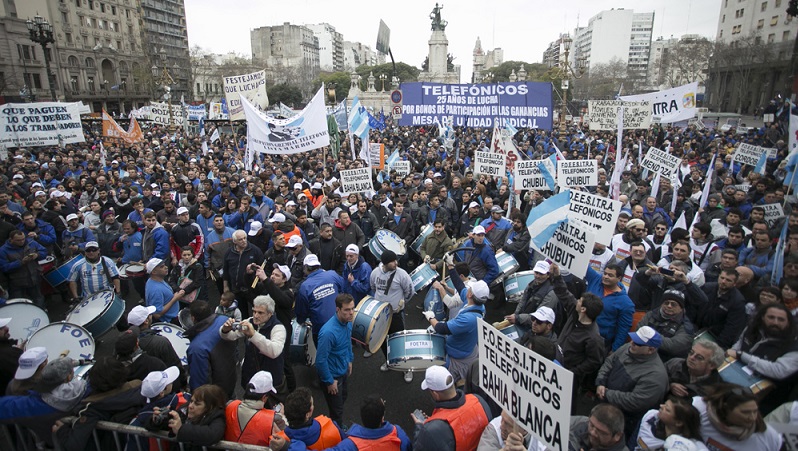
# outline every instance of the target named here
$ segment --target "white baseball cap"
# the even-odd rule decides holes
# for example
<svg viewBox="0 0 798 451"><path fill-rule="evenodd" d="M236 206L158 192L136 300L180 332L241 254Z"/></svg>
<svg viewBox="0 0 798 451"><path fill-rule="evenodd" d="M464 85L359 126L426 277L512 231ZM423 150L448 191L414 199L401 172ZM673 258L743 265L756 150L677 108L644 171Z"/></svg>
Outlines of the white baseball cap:
<svg viewBox="0 0 798 451"><path fill-rule="evenodd" d="M544 306L538 308L535 312L530 315L542 322L546 322L552 324L554 323L556 318L555 313L551 308Z"/></svg>
<svg viewBox="0 0 798 451"><path fill-rule="evenodd" d="M480 225L478 225L474 227L472 233L475 234L485 234L486 232L484 227Z"/></svg>
<svg viewBox="0 0 798 451"><path fill-rule="evenodd" d="M274 388L272 375L268 372L264 371L256 372L249 381L248 388L248 392L259 394L265 394L269 392L277 393L276 389Z"/></svg>
<svg viewBox="0 0 798 451"><path fill-rule="evenodd" d="M289 267L285 265L281 265L277 263L273 263L273 268L276 268L280 270L285 276L287 280L291 280L291 271Z"/></svg>
<svg viewBox="0 0 798 451"><path fill-rule="evenodd" d="M34 197L42 196L46 196L46 193L43 191L36 191L34 195Z"/></svg>
<svg viewBox="0 0 798 451"><path fill-rule="evenodd" d="M347 246L345 250L346 253L352 253L360 255L359 254L359 249L357 245L355 244L351 244Z"/></svg>
<svg viewBox="0 0 798 451"><path fill-rule="evenodd" d="M474 201L473 201L467 206L470 208L479 208L480 206L480 204Z"/></svg>
<svg viewBox="0 0 798 451"><path fill-rule="evenodd" d="M453 386L454 382L452 375L447 369L442 366L432 366L427 368L425 374L425 379L422 381L421 386L422 390L442 391L450 388Z"/></svg>
<svg viewBox="0 0 798 451"><path fill-rule="evenodd" d="M184 207L181 207L177 209L177 215L188 214L189 212L188 208Z"/></svg>
<svg viewBox="0 0 798 451"><path fill-rule="evenodd" d="M151 274L154 269L158 266L162 264L164 264L162 259L156 258L151 258L146 264L146 270L148 274Z"/></svg>
<svg viewBox="0 0 798 451"><path fill-rule="evenodd" d="M475 297L479 300L487 300L490 294L489 288L486 282L482 280L479 280L471 284L471 290Z"/></svg>
<svg viewBox="0 0 798 451"><path fill-rule="evenodd" d="M290 248L294 248L298 246L303 245L303 241L301 237L302 236L295 235L291 237L286 245L286 247Z"/></svg>
<svg viewBox="0 0 798 451"><path fill-rule="evenodd" d="M318 182L317 182L312 185L311 189L316 189L320 190L323 189L322 184Z"/></svg>
<svg viewBox="0 0 798 451"><path fill-rule="evenodd" d="M42 347L35 347L25 351L19 358L18 363L18 367L14 377L18 380L23 380L28 379L34 375L40 365L48 359L48 354L46 348Z"/></svg>
<svg viewBox="0 0 798 451"><path fill-rule="evenodd" d="M303 189L303 185L300 183L295 183L293 186L294 189L302 190Z"/></svg>
<svg viewBox="0 0 798 451"><path fill-rule="evenodd" d="M550 264L544 260L539 260L535 265L533 271L538 273L545 274L549 272L550 268Z"/></svg>
<svg viewBox="0 0 798 451"><path fill-rule="evenodd" d="M253 221L250 225L250 230L248 233L249 236L255 236L259 230L260 231L262 228L262 223L259 221Z"/></svg>
<svg viewBox="0 0 798 451"><path fill-rule="evenodd" d="M11 322L12 318L0 318L0 328L7 326L10 322Z"/></svg>
<svg viewBox="0 0 798 451"><path fill-rule="evenodd" d="M69 214L66 218L67 222L68 222L72 220L78 220L79 218L77 214L73 213L71 214Z"/></svg>
<svg viewBox="0 0 798 451"><path fill-rule="evenodd" d="M85 244L84 249L94 248L99 249L100 246L99 246L98 242L94 241L90 241Z"/></svg>
<svg viewBox="0 0 798 451"><path fill-rule="evenodd" d="M135 326L139 326L145 322L149 316L157 311L157 308L154 306L145 306L137 305L128 313L127 320L129 324Z"/></svg>
<svg viewBox="0 0 798 451"><path fill-rule="evenodd" d="M147 398L147 402L150 402L150 399L158 396L169 384L174 382L180 376L180 371L176 366L172 366L163 371L154 371L149 373L141 383L141 395Z"/></svg>
<svg viewBox="0 0 798 451"><path fill-rule="evenodd" d="M280 223L285 222L286 218L285 217L282 213L277 213L268 221L271 223L279 222Z"/></svg>
<svg viewBox="0 0 798 451"><path fill-rule="evenodd" d="M320 262L315 254L309 254L304 258L303 265L312 267L315 266L320 266Z"/></svg>

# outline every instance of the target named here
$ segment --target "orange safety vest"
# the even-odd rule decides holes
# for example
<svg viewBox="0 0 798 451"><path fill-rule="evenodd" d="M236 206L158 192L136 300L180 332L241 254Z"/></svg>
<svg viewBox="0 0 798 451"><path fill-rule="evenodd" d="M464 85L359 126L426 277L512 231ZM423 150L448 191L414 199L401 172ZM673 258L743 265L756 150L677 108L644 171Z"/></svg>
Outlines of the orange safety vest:
<svg viewBox="0 0 798 451"><path fill-rule="evenodd" d="M458 451L472 451L477 449L482 432L488 424L488 419L483 407L478 398L471 394L466 394L464 405L456 409L443 409L439 408L434 410L432 415L424 423L434 420L442 420L447 422L452 429Z"/></svg>
<svg viewBox="0 0 798 451"><path fill-rule="evenodd" d="M323 415L319 415L315 419L321 426L319 438L313 444L306 444L307 449L312 450L321 451L334 446L341 442L343 439L338 429L330 418ZM289 443L290 439L284 431L280 431L277 435L281 435Z"/></svg>
<svg viewBox="0 0 798 451"><path fill-rule="evenodd" d="M288 242L292 236L300 236L301 238L301 233L300 229L296 226L294 226L293 230L289 232L283 232L283 236L285 237L285 242L288 243Z"/></svg>
<svg viewBox="0 0 798 451"><path fill-rule="evenodd" d="M359 437L351 436L348 437L360 451L380 451L384 450L399 451L401 448L401 440L398 436L396 426L394 426L392 432L380 438L376 439L367 439Z"/></svg>
<svg viewBox="0 0 798 451"><path fill-rule="evenodd" d="M274 421L275 411L268 409L262 409L258 411L242 429L239 420L239 407L241 403L240 399L230 403L226 408L225 414L226 420L225 440L235 442L260 446L268 446L272 432Z"/></svg>

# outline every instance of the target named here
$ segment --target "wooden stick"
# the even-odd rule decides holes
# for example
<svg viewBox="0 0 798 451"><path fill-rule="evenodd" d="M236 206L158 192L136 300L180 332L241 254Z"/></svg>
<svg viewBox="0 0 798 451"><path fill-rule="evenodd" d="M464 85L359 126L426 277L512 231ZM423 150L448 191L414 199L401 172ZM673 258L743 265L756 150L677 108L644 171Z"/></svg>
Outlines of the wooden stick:
<svg viewBox="0 0 798 451"><path fill-rule="evenodd" d="M493 323L493 326L497 329L502 329L510 325L509 321L508 320L504 320L502 321L497 323Z"/></svg>
<svg viewBox="0 0 798 451"><path fill-rule="evenodd" d="M258 275L256 275L251 286L251 287L253 290L256 286L259 280L257 276ZM265 259L260 267L262 269L266 268L265 267L266 261Z"/></svg>

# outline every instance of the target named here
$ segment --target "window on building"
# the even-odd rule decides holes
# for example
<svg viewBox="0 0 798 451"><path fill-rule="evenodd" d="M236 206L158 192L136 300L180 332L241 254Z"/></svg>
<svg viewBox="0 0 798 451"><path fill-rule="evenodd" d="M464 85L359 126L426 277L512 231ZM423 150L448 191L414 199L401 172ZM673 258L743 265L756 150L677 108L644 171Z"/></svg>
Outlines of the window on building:
<svg viewBox="0 0 798 451"><path fill-rule="evenodd" d="M789 41L790 39L790 31L788 30L783 32L782 41L785 42Z"/></svg>
<svg viewBox="0 0 798 451"><path fill-rule="evenodd" d="M90 10L94 10L94 4L93 0L89 0L88 3L88 5Z"/></svg>
<svg viewBox="0 0 798 451"><path fill-rule="evenodd" d="M95 91L95 81L94 77L87 77L87 88L89 92L94 93Z"/></svg>
<svg viewBox="0 0 798 451"><path fill-rule="evenodd" d="M117 12L116 6L111 6L111 14L116 16Z"/></svg>
<svg viewBox="0 0 798 451"><path fill-rule="evenodd" d="M764 26L764 19L759 19L757 23L757 29L762 29Z"/></svg>
<svg viewBox="0 0 798 451"><path fill-rule="evenodd" d="M740 18L743 17L744 13L744 8L743 8L736 10L735 15L736 18Z"/></svg>
<svg viewBox="0 0 798 451"><path fill-rule="evenodd" d="M73 42L72 34L70 33L65 33L65 37L66 41L68 44L72 44Z"/></svg>
<svg viewBox="0 0 798 451"><path fill-rule="evenodd" d="M718 36L720 38L724 37L723 36L723 30L721 29Z"/></svg>
<svg viewBox="0 0 798 451"><path fill-rule="evenodd" d="M119 40L117 40L116 43L117 50L121 50L122 48L122 42Z"/></svg>
<svg viewBox="0 0 798 451"><path fill-rule="evenodd" d="M725 18L726 18L725 14L723 15L722 16L722 23L725 23Z"/></svg>
<svg viewBox="0 0 798 451"><path fill-rule="evenodd" d="M106 11L105 4L101 3L100 4L100 11L103 13L107 12Z"/></svg>
<svg viewBox="0 0 798 451"><path fill-rule="evenodd" d="M769 2L762 2L761 5L761 10L762 12L766 11L768 3Z"/></svg>
<svg viewBox="0 0 798 451"><path fill-rule="evenodd" d="M95 67L95 63L93 59L91 58L86 58L85 63L86 67L90 68L94 68Z"/></svg>
<svg viewBox="0 0 798 451"><path fill-rule="evenodd" d="M770 26L775 26L778 24L779 16L777 15L772 17L770 22Z"/></svg>
<svg viewBox="0 0 798 451"><path fill-rule="evenodd" d="M71 76L70 79L70 84L71 90L73 94L77 94L79 91L79 80L77 76Z"/></svg>
<svg viewBox="0 0 798 451"><path fill-rule="evenodd" d="M757 35L755 38L755 44L758 45L762 44L762 37Z"/></svg>
<svg viewBox="0 0 798 451"><path fill-rule="evenodd" d="M87 36L83 36L82 38L84 47L88 47L88 38Z"/></svg>
<svg viewBox="0 0 798 451"><path fill-rule="evenodd" d="M101 30L105 29L105 21L101 19L97 22L97 28Z"/></svg>
<svg viewBox="0 0 798 451"><path fill-rule="evenodd" d="M774 7L777 8L781 7L781 2L782 4L781 0L774 0Z"/></svg>
<svg viewBox="0 0 798 451"><path fill-rule="evenodd" d="M775 33L772 33L768 35L767 42L768 44L776 42L775 41Z"/></svg>
<svg viewBox="0 0 798 451"><path fill-rule="evenodd" d="M198 93L202 92L200 86L201 86L199 82L197 82L196 85L196 92Z"/></svg>
<svg viewBox="0 0 798 451"><path fill-rule="evenodd" d="M127 20L131 18L131 14L129 9L127 10L125 10Z"/></svg>
<svg viewBox="0 0 798 451"><path fill-rule="evenodd" d="M35 60L36 58L35 47L28 45L24 45L18 44L18 51L20 59L29 60Z"/></svg>
<svg viewBox="0 0 798 451"><path fill-rule="evenodd" d="M40 74L35 73L33 74L29 73L25 73L24 76L25 82L28 87L38 89L42 89L43 87L41 78Z"/></svg>
<svg viewBox="0 0 798 451"><path fill-rule="evenodd" d="M80 8L81 6L81 0L75 0L75 3L76 7Z"/></svg>

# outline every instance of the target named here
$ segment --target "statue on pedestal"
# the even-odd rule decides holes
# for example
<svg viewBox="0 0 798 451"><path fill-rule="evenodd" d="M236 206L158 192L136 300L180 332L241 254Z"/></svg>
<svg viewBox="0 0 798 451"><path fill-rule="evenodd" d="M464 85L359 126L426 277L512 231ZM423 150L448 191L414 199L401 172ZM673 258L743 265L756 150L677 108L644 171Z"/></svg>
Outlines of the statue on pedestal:
<svg viewBox="0 0 798 451"><path fill-rule="evenodd" d="M439 6L437 2L430 15L430 19L432 20L432 25L431 30L439 30L443 31L448 23L441 18L441 12L440 12L444 5Z"/></svg>

